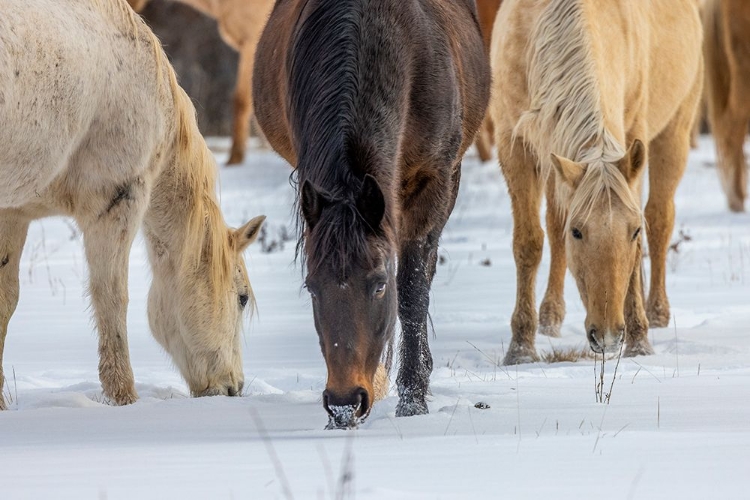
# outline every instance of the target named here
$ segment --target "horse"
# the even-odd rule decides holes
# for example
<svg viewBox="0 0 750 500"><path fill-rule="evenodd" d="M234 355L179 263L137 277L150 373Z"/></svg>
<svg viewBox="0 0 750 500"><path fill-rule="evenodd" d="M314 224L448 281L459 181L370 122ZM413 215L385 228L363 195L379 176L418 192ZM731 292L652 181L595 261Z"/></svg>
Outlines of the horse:
<svg viewBox="0 0 750 500"><path fill-rule="evenodd" d="M219 32L224 42L239 53L239 59L236 85L233 98L234 111L232 144L227 165L241 164L244 160L250 121L253 115L252 88L252 76L257 44L267 19L274 4L274 0L173 0L187 5L216 20L218 24ZM126 0L136 12L141 12L151 0Z"/></svg>
<svg viewBox="0 0 750 500"><path fill-rule="evenodd" d="M644 3L621 0L506 0L497 17L492 40L493 98L490 109L501 168L508 186L514 219L513 250L517 273L517 297L511 320L512 339L504 359L505 365L536 361L535 333L558 337L565 313L563 287L567 264L574 278L586 310L585 330L591 348L595 353L616 352L626 341L625 357L654 353L647 336L648 327L666 327L671 317L665 286L665 262L674 221L674 194L686 166L692 125L702 88L701 28L697 0L656 0ZM547 289L537 318L535 307L535 281L545 239L540 222L540 203L544 192L547 200L546 221L551 260ZM644 214L651 264L650 293L644 305L641 265ZM642 175L648 162L649 196L644 212L641 203Z"/></svg>
<svg viewBox="0 0 750 500"><path fill-rule="evenodd" d="M30 221L56 215L72 217L81 230L89 272L89 289L99 338L99 374L105 396L118 406L135 402L137 398L127 345L128 265L130 249L139 226L143 226L153 278L148 298L148 319L154 337L169 354L195 396L240 393L243 383L240 338L242 316L253 308L254 300L242 253L257 236L264 217L255 218L236 230L226 226L216 198L216 165L198 129L193 106L181 87L156 37L123 0L82 0L70 3L52 0L0 0L0 124L0 177L0 360L0 392L3 381L1 360L9 322L19 298L19 264Z"/></svg>
<svg viewBox="0 0 750 500"><path fill-rule="evenodd" d="M718 171L722 187L726 195L729 209L734 212L744 212L747 195L747 166L743 148L750 116L750 3L734 0L705 0L703 7L704 23L704 53L706 68L705 91L709 123L715 139Z"/></svg>
<svg viewBox="0 0 750 500"><path fill-rule="evenodd" d="M477 0L478 15L486 51L489 55L492 33L494 24L497 13L502 3L502 0ZM476 136L475 145L479 158L481 162L487 162L492 158L493 132L493 125L488 112Z"/></svg>
<svg viewBox="0 0 750 500"><path fill-rule="evenodd" d="M426 400L432 366L427 327L430 286L436 269L438 241L458 193L462 155L473 141L489 100L489 62L482 43L474 0L410 0L289 0L276 2L258 47L253 84L256 117L271 146L295 168L300 244L297 248L306 268L305 285L311 296L314 322L328 374L322 403L329 415L329 428L353 427L368 416L374 402L386 394L397 314L401 322L400 365L397 381L399 399L396 416L408 416L428 413Z"/></svg>

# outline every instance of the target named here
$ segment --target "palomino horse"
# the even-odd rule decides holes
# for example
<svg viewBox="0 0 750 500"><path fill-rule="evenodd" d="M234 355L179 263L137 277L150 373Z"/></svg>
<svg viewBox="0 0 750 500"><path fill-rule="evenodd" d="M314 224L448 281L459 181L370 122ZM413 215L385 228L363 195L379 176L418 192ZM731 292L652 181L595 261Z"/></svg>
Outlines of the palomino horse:
<svg viewBox="0 0 750 500"><path fill-rule="evenodd" d="M242 311L254 300L241 252L256 238L264 217L255 218L237 231L226 227L215 196L215 163L198 130L191 102L176 82L175 75L155 36L122 0L85 0L67 3L54 0L0 0L0 144L0 303L0 357L9 321L19 297L19 261L30 221L52 215L72 216L81 228L89 271L90 291L99 335L100 377L105 394L116 404L130 404L137 399L128 351L126 326L128 257L134 237L142 222L154 279L148 299L149 322L155 338L168 351L187 382L193 395L239 394L243 383L240 341Z"/></svg>
<svg viewBox="0 0 750 500"><path fill-rule="evenodd" d="M491 38L494 24L498 10L502 3L502 0L477 0L478 16L486 50L489 55L491 44ZM479 158L483 162L489 161L492 157L491 148L492 150L494 129L492 124L489 109L477 134L475 144Z"/></svg>
<svg viewBox="0 0 750 500"><path fill-rule="evenodd" d="M551 254L551 267L547 290L539 313L540 333L557 337L565 314L563 287L567 261L587 311L585 326L591 348L596 352L615 352L625 339L627 356L653 353L647 337L648 325L666 327L671 316L665 286L665 261L674 221L673 196L686 165L692 125L702 85L701 30L697 0L653 0L645 3L622 0L507 0L499 12L493 35L492 58L494 83L491 113L495 126L499 158L511 198L514 220L513 247L517 270L517 299L511 322L512 340L505 358L506 365L537 360L534 344L538 321L535 309L535 280L542 253L544 234L540 226L540 200L545 188L548 202L546 216ZM641 277L641 173L649 160L649 198L644 212L651 260L651 287L645 311Z"/></svg>
<svg viewBox="0 0 750 500"><path fill-rule="evenodd" d="M726 194L730 210L737 212L744 211L744 203L747 196L747 167L743 147L750 118L750 3L745 0L706 0L703 5L704 27L704 53L706 65L706 97L709 121L716 143L718 170L722 186Z"/></svg>
<svg viewBox="0 0 750 500"><path fill-rule="evenodd" d="M228 165L243 163L247 140L249 125L253 113L252 90L252 77L256 48L264 26L274 4L274 0L173 0L190 6L217 21L221 38L239 53L239 61L234 99L233 140ZM140 12L152 0L127 0L136 12Z"/></svg>
<svg viewBox="0 0 750 500"><path fill-rule="evenodd" d="M427 414L426 398L432 366L427 327L429 292L436 267L438 240L455 203L458 190L462 155L472 142L483 117L489 97L489 68L479 29L474 1L414 0L289 0L276 3L258 48L254 84L257 119L271 144L296 170L302 246L307 268L306 285L312 297L314 320L329 373L322 401L331 418L330 427L350 427L369 414L373 402L384 395L397 312L402 325L397 416ZM385 369L378 365L385 357Z"/></svg>

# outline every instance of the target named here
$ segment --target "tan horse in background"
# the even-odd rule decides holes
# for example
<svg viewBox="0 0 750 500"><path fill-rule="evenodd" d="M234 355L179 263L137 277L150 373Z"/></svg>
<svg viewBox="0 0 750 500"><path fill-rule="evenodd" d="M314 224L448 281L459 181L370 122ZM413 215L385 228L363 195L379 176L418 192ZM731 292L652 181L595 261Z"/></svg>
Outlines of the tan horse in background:
<svg viewBox="0 0 750 500"><path fill-rule="evenodd" d="M253 115L252 88L252 78L256 47L274 4L274 0L173 0L190 6L217 21L221 37L231 47L240 53L236 85L234 93L234 112L232 146L227 165L243 163L250 122ZM151 0L127 0L136 12L140 12Z"/></svg>
<svg viewBox="0 0 750 500"><path fill-rule="evenodd" d="M726 194L730 210L737 212L744 211L747 194L747 166L743 148L750 117L750 3L746 0L705 0L703 6L704 28L704 53L706 65L706 97L709 123L715 139L718 170L722 186Z"/></svg>
<svg viewBox="0 0 750 500"><path fill-rule="evenodd" d="M654 0L646 3L623 0L506 0L495 23L492 46L493 94L491 109L499 158L511 198L514 220L513 248L517 269L517 300L511 322L512 340L505 358L506 365L538 360L534 345L537 328L535 280L542 253L544 234L540 225L540 201L545 190L549 207L546 215L552 266L539 316L539 333L557 337L565 314L563 287L567 263L575 279L586 310L585 329L594 352L615 352L626 340L625 356L653 353L647 334L648 325L665 327L671 319L665 286L665 260L674 223L674 194L686 165L692 126L702 85L701 30L697 0ZM642 239L641 174L649 161L649 198L644 212L651 260L651 287L645 311L641 283L641 243Z"/></svg>
<svg viewBox="0 0 750 500"><path fill-rule="evenodd" d="M479 21L484 43L488 54L490 51L492 34L494 23L503 0L476 0ZM482 162L488 162L492 157L492 151L494 129L490 115L489 109L476 136L475 145L479 157Z"/></svg>
<svg viewBox="0 0 750 500"><path fill-rule="evenodd" d="M9 321L19 299L19 263L30 221L58 214L73 217L82 231L89 272L89 287L99 338L99 374L105 395L117 404L133 403L137 398L127 344L128 265L130 249L138 229L143 225L153 276L148 302L149 322L154 335L180 369L193 395L239 394L243 384L240 338L242 313L253 300L242 252L256 237L264 217L254 219L237 231L226 227L215 195L215 163L197 127L193 105L176 81L175 75L156 37L122 0L80 0L72 3L55 0L0 0L0 179L0 326L0 362ZM0 364L0 393L4 381Z"/></svg>

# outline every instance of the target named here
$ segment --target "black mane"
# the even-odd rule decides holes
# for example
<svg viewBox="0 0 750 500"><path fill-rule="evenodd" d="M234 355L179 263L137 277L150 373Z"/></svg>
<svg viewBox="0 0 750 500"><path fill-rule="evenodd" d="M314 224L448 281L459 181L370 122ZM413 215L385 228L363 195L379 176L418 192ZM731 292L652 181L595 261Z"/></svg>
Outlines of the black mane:
<svg viewBox="0 0 750 500"><path fill-rule="evenodd" d="M406 92L392 82L407 79L389 78L405 70L404 54L388 38L383 20L372 12L376 9L369 0L311 0L305 9L310 11L300 23L289 59L289 106L294 145L297 152L298 164L292 179L298 190L306 180L327 193L332 202L314 231L308 231L298 205L298 257L308 254L339 268L343 274L347 274L349 263L368 252L367 229L356 208L356 198L359 194L364 176L369 173L376 178L389 203L398 138L399 122L405 113L397 104ZM384 224L391 227L391 207L386 212ZM308 252L299 252L306 243L310 247ZM320 262L307 262L308 266L317 267Z"/></svg>

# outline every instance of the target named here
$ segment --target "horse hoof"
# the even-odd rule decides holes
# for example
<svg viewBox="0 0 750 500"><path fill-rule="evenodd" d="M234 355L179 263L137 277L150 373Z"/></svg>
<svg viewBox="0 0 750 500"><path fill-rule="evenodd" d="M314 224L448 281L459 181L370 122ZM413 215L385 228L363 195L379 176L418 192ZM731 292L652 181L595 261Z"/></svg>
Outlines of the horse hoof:
<svg viewBox="0 0 750 500"><path fill-rule="evenodd" d="M554 324L544 325L540 324L538 331L539 334L543 335L548 337L557 338L561 337L561 324Z"/></svg>
<svg viewBox="0 0 750 500"><path fill-rule="evenodd" d="M531 348L518 346L511 344L502 364L507 365L517 365L537 362L540 359L533 347Z"/></svg>
<svg viewBox="0 0 750 500"><path fill-rule="evenodd" d="M653 355L654 351L648 339L643 339L636 342L627 344L623 354L624 357L631 357Z"/></svg>
<svg viewBox="0 0 750 500"><path fill-rule="evenodd" d="M244 159L244 154L236 152L232 152L226 164L226 166L235 166L243 163Z"/></svg>
<svg viewBox="0 0 750 500"><path fill-rule="evenodd" d="M399 401L396 410L396 417L407 417L411 416L424 415L429 413L427 405L425 401Z"/></svg>
<svg viewBox="0 0 750 500"><path fill-rule="evenodd" d="M127 391L115 394L110 396L105 392L105 396L109 397L110 401L117 406L123 406L132 404L136 402L138 398L137 394L134 389L132 392Z"/></svg>
<svg viewBox="0 0 750 500"><path fill-rule="evenodd" d="M654 307L649 309L647 315L649 326L652 328L663 328L669 325L670 318L670 314L668 308L666 311L660 307Z"/></svg>

